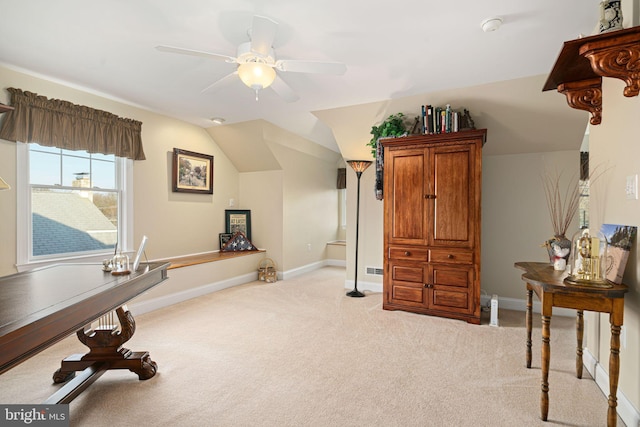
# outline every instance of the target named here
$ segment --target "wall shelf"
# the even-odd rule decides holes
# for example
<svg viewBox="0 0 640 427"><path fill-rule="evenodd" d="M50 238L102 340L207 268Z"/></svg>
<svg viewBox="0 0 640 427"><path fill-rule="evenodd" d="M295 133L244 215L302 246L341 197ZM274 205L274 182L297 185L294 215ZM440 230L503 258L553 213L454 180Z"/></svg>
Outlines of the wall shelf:
<svg viewBox="0 0 640 427"><path fill-rule="evenodd" d="M611 77L623 80L626 84L623 94L627 97L637 96L640 91L640 26L596 35L565 42L553 68L544 86L542 91L555 90L565 95L570 107L587 111L591 114L590 123L594 125L600 124L602 119L602 77Z"/></svg>

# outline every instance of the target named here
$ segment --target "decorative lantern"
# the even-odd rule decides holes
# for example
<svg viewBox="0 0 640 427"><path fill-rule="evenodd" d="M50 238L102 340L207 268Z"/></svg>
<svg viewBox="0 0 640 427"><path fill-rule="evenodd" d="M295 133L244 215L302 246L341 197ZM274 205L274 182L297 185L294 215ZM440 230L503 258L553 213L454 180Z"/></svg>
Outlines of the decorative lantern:
<svg viewBox="0 0 640 427"><path fill-rule="evenodd" d="M581 285L588 285L600 287L609 287L613 286L606 280L606 268L608 247L606 239L601 232L591 233L589 229L582 229L575 234L572 239L572 246L570 258L570 271L568 276L564 280L566 284Z"/></svg>
<svg viewBox="0 0 640 427"><path fill-rule="evenodd" d="M124 255L121 251L111 259L111 274L116 275L125 275L130 273L129 264L129 258L125 253Z"/></svg>

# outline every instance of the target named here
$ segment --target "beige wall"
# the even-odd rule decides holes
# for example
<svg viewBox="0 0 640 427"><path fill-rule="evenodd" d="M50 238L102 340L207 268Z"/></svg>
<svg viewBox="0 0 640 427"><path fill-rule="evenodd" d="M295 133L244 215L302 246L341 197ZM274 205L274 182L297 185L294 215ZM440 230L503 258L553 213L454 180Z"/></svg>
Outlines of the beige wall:
<svg viewBox="0 0 640 427"><path fill-rule="evenodd" d="M601 125L590 127L590 143L591 165L605 165L608 169L606 179L597 181L592 191L590 215L593 226L598 229L602 223L622 224L640 227L640 200L626 200L625 192L626 176L640 174L640 122L637 117L640 110L640 97L625 98L623 94L624 82L611 78L604 78L603 83L603 116ZM621 350L620 389L636 408L640 408L640 317L640 264L638 256L638 236L628 261L624 281L630 289L625 298L625 311L623 339ZM608 315L587 316L587 348L598 359L604 370L608 372L609 341L610 337Z"/></svg>
<svg viewBox="0 0 640 427"><path fill-rule="evenodd" d="M481 286L483 294L489 296L496 294L501 298L525 299L524 285L520 277L522 272L513 267L516 261L532 261L549 262L546 248L541 247L545 240L554 236L547 208L542 181L543 170L562 173L563 184L572 177L577 177L579 166L579 150L516 155L484 156L483 161L482 205L482 259ZM569 238L579 229L576 221L567 233Z"/></svg>
<svg viewBox="0 0 640 427"><path fill-rule="evenodd" d="M250 209L252 216L252 241L257 247L267 250L267 256L275 262L277 271L282 271L284 255L283 250L283 210L284 206L283 193L283 170L261 172L248 172L240 174L240 191L242 195L238 209Z"/></svg>
<svg viewBox="0 0 640 427"><path fill-rule="evenodd" d="M268 143L283 169L283 216L282 263L278 265L278 269L284 272L322 261L326 258L326 242L337 239L338 217L338 207L336 193L337 162L338 156L331 156L324 160L280 144Z"/></svg>

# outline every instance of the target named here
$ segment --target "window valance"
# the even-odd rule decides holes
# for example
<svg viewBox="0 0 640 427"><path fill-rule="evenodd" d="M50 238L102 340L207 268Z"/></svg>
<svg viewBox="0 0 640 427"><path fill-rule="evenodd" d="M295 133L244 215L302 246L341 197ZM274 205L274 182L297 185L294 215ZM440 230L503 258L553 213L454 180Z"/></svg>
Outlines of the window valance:
<svg viewBox="0 0 640 427"><path fill-rule="evenodd" d="M33 142L45 146L51 146L72 150L84 150L90 153L112 154L136 160L145 160L141 137L142 122L119 117L111 113L57 99L49 99L34 93L14 88L8 88L11 98L11 104L15 109L6 113L0 131L0 138L10 141Z"/></svg>

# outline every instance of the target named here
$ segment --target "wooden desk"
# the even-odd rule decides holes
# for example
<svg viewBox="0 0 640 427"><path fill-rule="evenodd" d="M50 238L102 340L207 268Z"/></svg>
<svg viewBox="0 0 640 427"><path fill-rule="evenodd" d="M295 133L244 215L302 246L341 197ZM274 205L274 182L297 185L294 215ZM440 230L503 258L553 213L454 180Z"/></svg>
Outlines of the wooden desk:
<svg viewBox="0 0 640 427"><path fill-rule="evenodd" d="M136 272L127 275L117 276L101 271L101 264L62 264L7 276L0 278L0 374L10 369L71 334L76 332L80 340L91 349L86 355L74 355L70 361L63 361L61 369L54 374L54 382L65 382L74 376L76 370L87 370L67 384L45 403L68 403L106 370L126 368L138 373L140 380L154 376L157 367L146 352L134 353L120 346L134 334L135 324L133 318L123 305L130 300L167 279L167 263L142 263ZM93 331L85 336L84 327L109 312L115 310L122 326L122 331ZM99 338L103 338L101 344L94 341ZM108 336L109 343L103 340Z"/></svg>
<svg viewBox="0 0 640 427"><path fill-rule="evenodd" d="M562 271L554 271L552 264L535 262L516 262L515 267L525 271L521 278L526 282L527 296L526 323L527 335L526 364L527 368L531 368L532 298L533 291L541 301L542 330L541 367L542 372L541 395L541 418L546 422L548 415L549 400L548 393L549 387L548 380L550 353L550 325L553 307L577 309L576 330L577 339L576 374L578 378L582 377L583 310L608 313L611 326L611 335L609 365L609 382L610 388L608 402L607 426L615 426L617 421L617 389L619 373L620 330L623 323L624 301L624 295L628 290L627 285L614 285L609 288L596 287L584 285L580 286L566 285L563 281L567 274Z"/></svg>

